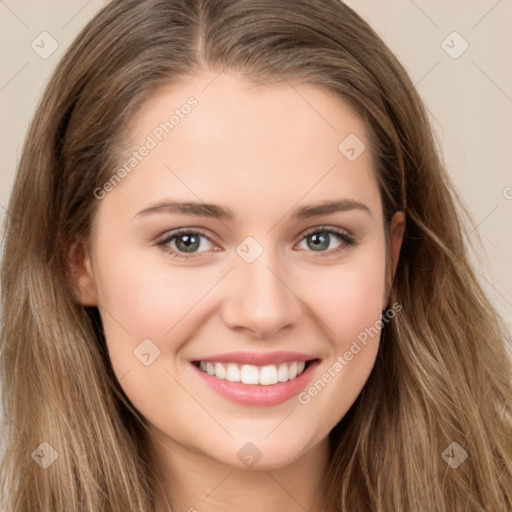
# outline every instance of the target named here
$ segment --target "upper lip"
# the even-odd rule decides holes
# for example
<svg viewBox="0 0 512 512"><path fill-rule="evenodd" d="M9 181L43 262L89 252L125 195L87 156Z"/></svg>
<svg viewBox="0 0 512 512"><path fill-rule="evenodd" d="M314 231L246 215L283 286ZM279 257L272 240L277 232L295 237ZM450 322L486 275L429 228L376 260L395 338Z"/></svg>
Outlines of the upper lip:
<svg viewBox="0 0 512 512"><path fill-rule="evenodd" d="M219 362L243 364L248 364L258 366L273 365L293 361L307 361L317 359L315 356L308 354L286 351L269 352L265 353L238 351L197 358L191 362Z"/></svg>

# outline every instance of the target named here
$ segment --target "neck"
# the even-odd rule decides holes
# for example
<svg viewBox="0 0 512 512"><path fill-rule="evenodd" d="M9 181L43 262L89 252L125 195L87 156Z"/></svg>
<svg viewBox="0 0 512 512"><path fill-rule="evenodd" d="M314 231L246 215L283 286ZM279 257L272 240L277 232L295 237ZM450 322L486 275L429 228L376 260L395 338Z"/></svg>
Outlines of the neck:
<svg viewBox="0 0 512 512"><path fill-rule="evenodd" d="M151 444L152 467L157 483L155 512L224 512L234 510L244 510L244 512L281 512L285 510L289 512L326 512L320 499L329 457L329 443L327 438L286 466L264 470L255 468L250 469L228 466L209 458L206 454L194 452L159 434Z"/></svg>

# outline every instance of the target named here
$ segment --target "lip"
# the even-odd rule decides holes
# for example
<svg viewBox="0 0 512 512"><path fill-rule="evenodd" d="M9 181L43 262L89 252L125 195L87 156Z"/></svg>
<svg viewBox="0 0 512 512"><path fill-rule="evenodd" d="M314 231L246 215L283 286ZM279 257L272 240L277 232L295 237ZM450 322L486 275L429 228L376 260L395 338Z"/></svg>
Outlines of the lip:
<svg viewBox="0 0 512 512"><path fill-rule="evenodd" d="M310 358L303 373L294 379L272 385L248 385L237 382L232 382L215 377L203 371L196 364L191 363L192 368L205 383L212 389L224 397L236 403L245 405L258 406L274 406L282 403L298 395L310 382L317 367L320 363L319 358ZM200 359L203 361L208 361L227 362L216 359ZM230 359L229 362L238 362ZM287 359L281 362L289 361L291 359Z"/></svg>
<svg viewBox="0 0 512 512"><path fill-rule="evenodd" d="M274 364L278 364L286 362L299 361L308 361L317 359L317 356L302 353L286 351L271 352L263 353L238 351L236 352L226 353L194 359L192 362L198 362L202 361L207 362L216 362L244 364L249 364L257 366L264 366Z"/></svg>

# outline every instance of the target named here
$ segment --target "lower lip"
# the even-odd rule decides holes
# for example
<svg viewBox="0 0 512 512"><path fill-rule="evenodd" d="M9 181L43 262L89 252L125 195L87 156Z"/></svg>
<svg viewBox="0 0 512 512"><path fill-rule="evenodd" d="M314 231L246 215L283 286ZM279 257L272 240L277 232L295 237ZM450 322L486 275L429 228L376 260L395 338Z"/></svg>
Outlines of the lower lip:
<svg viewBox="0 0 512 512"><path fill-rule="evenodd" d="M208 386L225 397L233 401L241 404L257 406L270 406L277 405L288 400L297 395L306 387L320 361L316 360L309 364L303 373L294 379L273 385L248 385L237 382L232 382L214 377L203 371L193 364L194 368L204 380Z"/></svg>

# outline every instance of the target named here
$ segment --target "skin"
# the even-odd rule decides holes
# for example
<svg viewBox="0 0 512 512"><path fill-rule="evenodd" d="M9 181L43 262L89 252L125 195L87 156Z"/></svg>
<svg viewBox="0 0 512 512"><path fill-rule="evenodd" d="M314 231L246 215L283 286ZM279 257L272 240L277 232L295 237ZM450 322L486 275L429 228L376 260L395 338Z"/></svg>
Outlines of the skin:
<svg viewBox="0 0 512 512"><path fill-rule="evenodd" d="M161 88L144 104L132 124L133 149L139 148L153 130L192 95L199 105L138 164L137 168L99 202L91 235L86 246L75 246L74 260L82 305L99 306L113 368L127 396L150 423L149 451L163 486L157 497L157 512L168 510L166 501L178 510L219 511L278 511L320 510L318 493L328 460L328 434L352 405L370 375L378 351L379 335L374 338L306 405L294 398L272 407L235 404L206 386L189 361L215 354L234 351L272 352L284 349L306 353L321 359L312 383L328 370L364 329L375 325L388 301L385 270L386 254L382 206L364 123L343 101L315 85L282 83L256 88L234 73L206 73ZM159 213L137 216L142 210L169 199L220 204L234 211L234 221L179 214ZM207 234L191 260L172 258L171 251L178 252L176 238L165 249L157 244L168 232L178 228L202 228ZM364 203L370 212L355 209L299 220L291 216L298 207L335 199L348 199ZM303 232L318 227L338 228L358 239L354 247L331 234L328 247L317 251ZM396 270L405 222L402 212L393 217L390 262ZM349 134L355 134L368 148L354 161L349 161L337 148ZM160 349L160 356L146 367L132 353L143 339L150 339ZM264 250L250 265L235 250L250 235ZM262 458L249 469L236 455L249 441L258 448Z"/></svg>

